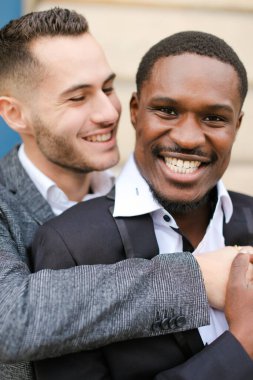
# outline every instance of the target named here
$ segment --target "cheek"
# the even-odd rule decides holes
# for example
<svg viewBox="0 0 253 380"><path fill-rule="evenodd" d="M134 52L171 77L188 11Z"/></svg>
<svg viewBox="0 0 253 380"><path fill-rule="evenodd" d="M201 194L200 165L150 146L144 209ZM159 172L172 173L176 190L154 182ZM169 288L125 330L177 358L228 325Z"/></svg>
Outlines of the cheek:
<svg viewBox="0 0 253 380"><path fill-rule="evenodd" d="M233 145L233 143L226 141L225 141L223 145L220 146L220 148L219 153L221 158L223 162L229 162Z"/></svg>
<svg viewBox="0 0 253 380"><path fill-rule="evenodd" d="M156 139L157 135L156 129L152 126L154 125L148 117L145 117L145 112L142 116L141 112L138 116L138 118L135 130L136 130L136 139L141 140L142 144L148 145L149 144Z"/></svg>
<svg viewBox="0 0 253 380"><path fill-rule="evenodd" d="M151 146L160 142L164 142L165 139L169 138L170 134L171 128L167 120L163 120L152 113L143 110L143 112L139 112L138 117L136 129L136 136L142 139L142 143L147 146Z"/></svg>
<svg viewBox="0 0 253 380"><path fill-rule="evenodd" d="M235 133L233 133L229 131L220 131L220 133L216 133L212 135L207 136L207 138L210 142L211 146L219 158L225 160L230 153L232 149L235 138Z"/></svg>
<svg viewBox="0 0 253 380"><path fill-rule="evenodd" d="M114 93L111 97L111 102L116 111L118 112L119 116L120 116L122 108L121 105L120 101L117 95L115 94Z"/></svg>
<svg viewBox="0 0 253 380"><path fill-rule="evenodd" d="M149 139L143 128L138 128L136 131L136 147L135 149L137 153L138 154L142 156L148 156L150 151L150 146Z"/></svg>
<svg viewBox="0 0 253 380"><path fill-rule="evenodd" d="M81 108L77 109L77 107L66 112L60 116L56 122L57 124L57 129L59 133L63 133L69 136L73 136L78 135L80 131L85 132L85 127L87 124L88 116L86 111L86 113L81 110Z"/></svg>
<svg viewBox="0 0 253 380"><path fill-rule="evenodd" d="M213 149L217 158L215 165L211 167L212 169L212 175L210 175L210 181L213 177L217 181L222 177L225 171L226 171L230 161L232 145L233 145L231 139L221 139L216 143L215 148L213 145Z"/></svg>

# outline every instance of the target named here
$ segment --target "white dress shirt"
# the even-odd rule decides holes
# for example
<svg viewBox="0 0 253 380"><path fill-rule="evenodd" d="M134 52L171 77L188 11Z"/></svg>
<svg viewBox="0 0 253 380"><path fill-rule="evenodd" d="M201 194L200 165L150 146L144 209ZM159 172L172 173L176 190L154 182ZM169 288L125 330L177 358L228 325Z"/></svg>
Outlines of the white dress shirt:
<svg viewBox="0 0 253 380"><path fill-rule="evenodd" d="M49 204L54 214L57 215L61 214L61 213L77 203L68 199L64 192L58 187L54 181L53 181L38 169L27 156L24 149L24 145L22 144L18 152L18 156L20 161L22 165L33 182L38 190L44 198ZM114 177L110 171L106 170L101 172L95 172L91 173L91 183L90 185L92 192L91 194L87 194L83 199L83 201L104 195L108 193L111 189L114 183Z"/></svg>
<svg viewBox="0 0 253 380"><path fill-rule="evenodd" d="M133 155L131 155L116 182L116 193L114 213L114 217L130 217L150 213L152 217L160 254L172 252L183 252L183 243L182 236L173 229L178 229L177 224L173 217L154 199L147 183L141 175L136 165ZM217 185L218 200L216 206L213 216L209 224L204 237L193 253L203 254L206 252L218 249L224 247L223 224L224 217L227 224L233 214L233 208L231 200L222 182L220 180ZM228 329L228 325L223 312L210 308L210 325L198 328L204 344L210 343ZM169 216L168 221L164 220L165 215Z"/></svg>

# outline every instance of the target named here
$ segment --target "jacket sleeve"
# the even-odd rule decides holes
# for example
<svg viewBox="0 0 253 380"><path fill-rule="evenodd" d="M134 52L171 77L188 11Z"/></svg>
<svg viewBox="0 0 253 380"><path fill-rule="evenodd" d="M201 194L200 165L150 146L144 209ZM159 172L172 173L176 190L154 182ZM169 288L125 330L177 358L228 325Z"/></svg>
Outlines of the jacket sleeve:
<svg viewBox="0 0 253 380"><path fill-rule="evenodd" d="M204 380L253 380L253 362L233 335L228 331L223 334L211 344L205 347L202 351L191 358L181 365L161 373L156 376L154 380Z"/></svg>
<svg viewBox="0 0 253 380"><path fill-rule="evenodd" d="M139 259L126 260L113 265L80 266L64 270L44 270L31 274L27 265L21 259L21 238L17 230L15 239L5 218L0 219L0 362L9 362L28 360L35 360L77 351L99 347L119 340L157 335L166 332L158 326L154 327L154 322L169 308L179 311L185 318L185 323L171 332L186 330L208 323L208 306L202 278L197 264L190 253L162 255L151 260ZM47 251L47 241L62 250L62 255L67 254L65 245L51 231L43 231L51 237L45 240L44 250L50 256L50 250Z"/></svg>

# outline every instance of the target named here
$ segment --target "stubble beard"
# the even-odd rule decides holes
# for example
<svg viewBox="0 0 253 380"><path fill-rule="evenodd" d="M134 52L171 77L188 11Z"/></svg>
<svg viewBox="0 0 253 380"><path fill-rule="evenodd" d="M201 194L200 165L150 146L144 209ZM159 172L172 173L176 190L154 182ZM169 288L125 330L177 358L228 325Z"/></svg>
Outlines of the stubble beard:
<svg viewBox="0 0 253 380"><path fill-rule="evenodd" d="M167 211L172 215L175 214L186 214L191 212L203 206L209 202L211 195L212 189L210 190L200 199L192 201L173 201L167 198L159 191L153 187L151 183L146 179L149 186L154 199ZM184 153L198 155L203 157L207 155L199 149L195 149L189 150L183 149L178 146L171 147L157 146L152 149L152 154L156 160L158 157L159 159L161 151L166 152L180 153ZM212 153L210 161L212 165L217 161L217 155L214 153ZM180 185L178 187L178 193L181 190Z"/></svg>
<svg viewBox="0 0 253 380"><path fill-rule="evenodd" d="M177 201L172 201L164 196L162 193L157 190L149 183L150 190L154 199L168 212L172 215L177 214L183 214L183 215L191 212L201 207L209 202L210 198L210 194L211 190L206 193L201 199L194 201L188 201L190 202L184 201L183 202Z"/></svg>
<svg viewBox="0 0 253 380"><path fill-rule="evenodd" d="M81 174L86 174L95 170L91 167L85 159L84 157L80 157L80 154L76 152L74 148L67 140L64 136L56 136L52 134L50 130L46 127L39 117L35 117L33 121L36 142L40 150L45 157L48 161L69 171Z"/></svg>

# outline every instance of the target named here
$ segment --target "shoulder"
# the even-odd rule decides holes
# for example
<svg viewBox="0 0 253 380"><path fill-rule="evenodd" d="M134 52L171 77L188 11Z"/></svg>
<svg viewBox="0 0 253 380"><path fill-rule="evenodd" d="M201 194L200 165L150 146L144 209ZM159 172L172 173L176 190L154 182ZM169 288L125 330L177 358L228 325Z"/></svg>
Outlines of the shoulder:
<svg viewBox="0 0 253 380"><path fill-rule="evenodd" d="M45 223L39 230L36 237L38 242L45 241L55 242L55 238L63 244L71 254L75 261L76 265L89 264L110 264L116 262L125 258L124 252L120 235L118 229L109 207L113 206L113 201L104 196L88 201L82 202L71 208L59 216ZM55 252L55 243L52 243L52 246ZM60 259L61 252L56 252Z"/></svg>
<svg viewBox="0 0 253 380"><path fill-rule="evenodd" d="M55 218L47 222L46 224L52 227L60 226L66 224L73 223L75 224L79 222L89 223L93 220L101 220L110 216L111 217L110 207L113 207L114 201L104 196L93 199L78 203L78 204L70 208Z"/></svg>
<svg viewBox="0 0 253 380"><path fill-rule="evenodd" d="M231 191L229 191L229 194L231 198L233 205L237 205L241 207L245 206L246 207L252 207L253 205L253 198L252 196L237 192Z"/></svg>
<svg viewBox="0 0 253 380"><path fill-rule="evenodd" d="M83 219L85 219L89 216L90 217L95 217L96 215L100 215L114 205L114 201L110 199L105 196L104 196L96 198L90 200L78 203L75 206L71 207L60 215L55 218L52 222L59 223L63 220L76 218L79 217Z"/></svg>
<svg viewBox="0 0 253 380"><path fill-rule="evenodd" d="M16 167L16 166L20 166L19 160L18 157L18 153L19 145L16 145L15 147L2 158L0 160L0 183L5 184L7 178L7 183L8 181L8 177L11 176L12 169Z"/></svg>

